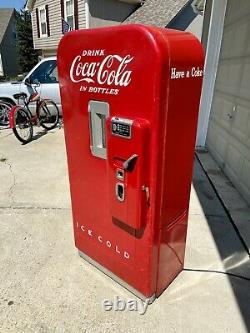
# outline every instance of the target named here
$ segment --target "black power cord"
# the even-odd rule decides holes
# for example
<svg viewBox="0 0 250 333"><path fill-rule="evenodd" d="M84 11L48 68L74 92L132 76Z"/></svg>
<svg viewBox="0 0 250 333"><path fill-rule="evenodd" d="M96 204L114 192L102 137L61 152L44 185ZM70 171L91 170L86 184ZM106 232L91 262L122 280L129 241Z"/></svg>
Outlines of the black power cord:
<svg viewBox="0 0 250 333"><path fill-rule="evenodd" d="M208 273L213 273L225 275L240 279L242 279L246 281L250 281L250 278L245 276L240 275L229 272L217 271L218 270L201 269L184 268L183 267L183 271L193 272Z"/></svg>
<svg viewBox="0 0 250 333"><path fill-rule="evenodd" d="M187 268L186 269L184 266L183 271L191 272L206 273L212 273L225 275L230 276L236 278L242 279L248 281L250 281L250 277L248 277L236 274L229 272L220 271L216 270L203 269ZM169 245L167 245L170 249L171 250L173 251L177 258L181 266L182 266L182 262L179 257L176 251Z"/></svg>

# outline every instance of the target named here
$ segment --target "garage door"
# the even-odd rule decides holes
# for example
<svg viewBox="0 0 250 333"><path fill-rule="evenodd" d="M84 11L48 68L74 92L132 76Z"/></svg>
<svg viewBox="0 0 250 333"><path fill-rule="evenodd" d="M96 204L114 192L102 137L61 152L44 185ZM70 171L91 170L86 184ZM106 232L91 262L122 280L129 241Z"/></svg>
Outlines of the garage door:
<svg viewBox="0 0 250 333"><path fill-rule="evenodd" d="M229 0L226 13L224 30L220 56L209 125L207 140L207 147L224 171L250 204L250 1L240 0L241 1Z"/></svg>

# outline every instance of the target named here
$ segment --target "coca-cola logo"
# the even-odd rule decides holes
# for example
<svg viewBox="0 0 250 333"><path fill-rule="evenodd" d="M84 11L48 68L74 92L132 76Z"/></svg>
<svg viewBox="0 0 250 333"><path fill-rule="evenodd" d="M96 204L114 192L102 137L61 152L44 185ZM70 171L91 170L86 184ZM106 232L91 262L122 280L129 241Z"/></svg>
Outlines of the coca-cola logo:
<svg viewBox="0 0 250 333"><path fill-rule="evenodd" d="M123 57L116 54L110 54L105 56L103 51L98 53L96 49L96 56L90 52L83 51L82 54L76 56L73 60L70 69L70 79L75 83L83 83L92 84L100 86L104 85L118 87L127 87L131 83L132 75L132 71L128 68L134 58L130 55L123 56ZM94 55L97 59L97 61L93 61Z"/></svg>

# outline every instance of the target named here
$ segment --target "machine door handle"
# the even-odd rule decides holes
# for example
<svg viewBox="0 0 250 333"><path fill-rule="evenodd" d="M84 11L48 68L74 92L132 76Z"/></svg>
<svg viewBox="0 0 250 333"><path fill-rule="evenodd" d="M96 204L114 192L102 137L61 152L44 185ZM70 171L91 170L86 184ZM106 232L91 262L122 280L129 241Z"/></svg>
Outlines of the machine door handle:
<svg viewBox="0 0 250 333"><path fill-rule="evenodd" d="M138 155L136 154L134 154L130 156L127 160L123 162L123 169L127 171L132 171L133 168L138 157Z"/></svg>

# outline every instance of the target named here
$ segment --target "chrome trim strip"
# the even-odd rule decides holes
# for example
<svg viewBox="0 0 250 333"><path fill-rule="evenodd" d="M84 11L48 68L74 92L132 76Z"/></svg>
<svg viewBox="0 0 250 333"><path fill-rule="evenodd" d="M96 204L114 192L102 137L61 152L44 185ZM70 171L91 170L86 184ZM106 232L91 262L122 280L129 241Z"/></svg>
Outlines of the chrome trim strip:
<svg viewBox="0 0 250 333"><path fill-rule="evenodd" d="M156 298L156 295L154 294L149 298L146 297L142 294L132 287L127 283L123 280L101 265L93 259L79 250L78 250L80 257L87 261L90 264L94 266L99 270L105 274L118 283L125 288L130 292L145 302L148 302L148 304L152 304Z"/></svg>

